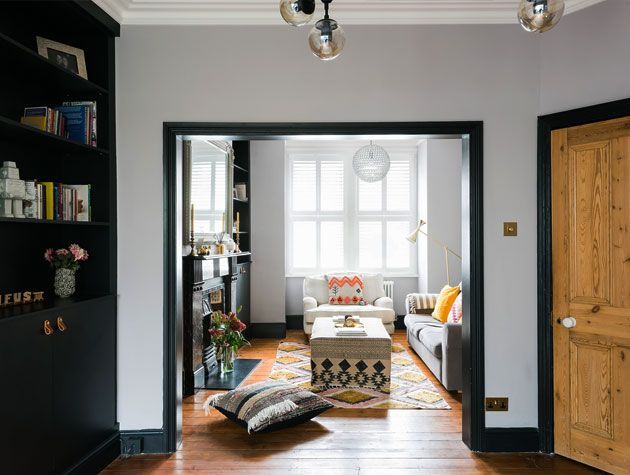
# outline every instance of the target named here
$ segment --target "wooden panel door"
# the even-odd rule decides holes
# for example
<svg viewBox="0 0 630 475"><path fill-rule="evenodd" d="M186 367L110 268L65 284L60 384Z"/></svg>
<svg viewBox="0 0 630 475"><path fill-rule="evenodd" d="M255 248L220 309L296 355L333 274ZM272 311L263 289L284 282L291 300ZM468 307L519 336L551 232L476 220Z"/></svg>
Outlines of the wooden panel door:
<svg viewBox="0 0 630 475"><path fill-rule="evenodd" d="M630 117L553 131L552 136L552 204L554 367L554 421L555 451L559 454L614 473L630 473Z"/></svg>

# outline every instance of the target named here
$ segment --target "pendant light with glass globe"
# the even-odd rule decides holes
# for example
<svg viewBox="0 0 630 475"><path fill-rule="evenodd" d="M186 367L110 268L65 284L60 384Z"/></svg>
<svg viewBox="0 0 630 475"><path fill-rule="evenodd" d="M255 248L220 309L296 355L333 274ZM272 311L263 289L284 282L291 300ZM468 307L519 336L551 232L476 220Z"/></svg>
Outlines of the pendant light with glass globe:
<svg viewBox="0 0 630 475"><path fill-rule="evenodd" d="M345 33L341 26L333 19L329 17L329 5L333 0L321 0L324 5L325 13L324 18L319 20L311 30L308 37L309 46L314 55L323 60L332 60L339 56L345 44ZM288 24L295 26L302 26L309 22L315 10L315 0L280 0L280 11L283 18Z"/></svg>
<svg viewBox="0 0 630 475"><path fill-rule="evenodd" d="M520 0L517 16L521 25L526 31L533 32L544 32L549 30L555 26L560 20L564 11L564 0Z"/></svg>

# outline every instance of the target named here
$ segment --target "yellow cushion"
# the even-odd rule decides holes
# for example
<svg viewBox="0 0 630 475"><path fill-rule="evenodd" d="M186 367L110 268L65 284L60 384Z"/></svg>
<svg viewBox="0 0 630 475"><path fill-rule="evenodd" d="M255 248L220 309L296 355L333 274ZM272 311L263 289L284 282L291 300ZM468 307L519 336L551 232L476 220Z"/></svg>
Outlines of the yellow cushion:
<svg viewBox="0 0 630 475"><path fill-rule="evenodd" d="M432 316L435 319L443 323L447 322L450 311L460 291L460 286L451 287L446 284L442 289L438 297Z"/></svg>

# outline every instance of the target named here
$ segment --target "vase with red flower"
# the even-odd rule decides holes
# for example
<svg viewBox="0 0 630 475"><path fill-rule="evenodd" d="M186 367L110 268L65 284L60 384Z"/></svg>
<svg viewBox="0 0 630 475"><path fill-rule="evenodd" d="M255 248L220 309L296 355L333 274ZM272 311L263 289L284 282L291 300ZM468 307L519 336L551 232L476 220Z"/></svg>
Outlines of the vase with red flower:
<svg viewBox="0 0 630 475"><path fill-rule="evenodd" d="M222 373L229 373L233 371L236 358L238 357L238 351L243 347L250 344L241 333L246 329L246 325L238 319L237 314L233 312L227 314L218 311L211 314L209 332L212 342L215 346L217 358L221 360L220 367Z"/></svg>
<svg viewBox="0 0 630 475"><path fill-rule="evenodd" d="M67 298L73 296L76 290L76 273L80 266L80 262L87 260L89 256L86 250L76 244L72 244L66 248L54 249L50 248L45 251L44 258L51 266L55 270L54 283L54 291L57 296L61 298Z"/></svg>

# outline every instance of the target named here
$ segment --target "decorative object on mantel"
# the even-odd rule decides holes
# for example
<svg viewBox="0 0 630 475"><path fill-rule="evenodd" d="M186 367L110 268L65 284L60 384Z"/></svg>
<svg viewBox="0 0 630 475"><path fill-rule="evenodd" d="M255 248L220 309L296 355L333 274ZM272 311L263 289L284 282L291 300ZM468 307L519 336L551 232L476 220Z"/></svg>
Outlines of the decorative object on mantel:
<svg viewBox="0 0 630 475"><path fill-rule="evenodd" d="M387 174L390 168L390 158L386 150L382 147L370 141L370 144L360 148L354 155L352 164L355 173L360 180L367 182L374 182L381 181Z"/></svg>
<svg viewBox="0 0 630 475"><path fill-rule="evenodd" d="M19 179L19 170L16 166L16 163L12 161L4 161L2 167L0 167L0 217L5 217L24 218L23 209L23 200L26 196L25 187L25 181Z"/></svg>
<svg viewBox="0 0 630 475"><path fill-rule="evenodd" d="M15 292L3 294L0 294L0 307L7 307L11 306L24 305L36 302L42 302L44 299L44 291L23 291L21 292Z"/></svg>
<svg viewBox="0 0 630 475"><path fill-rule="evenodd" d="M241 333L246 329L246 325L238 319L237 314L233 312L226 314L218 311L211 314L209 333L213 344L215 345L217 357L221 359L221 373L231 373L234 369L234 361L237 357L240 348L250 344Z"/></svg>
<svg viewBox="0 0 630 475"><path fill-rule="evenodd" d="M189 256L195 257L197 254L195 242L194 237L194 204L191 204L190 217L190 251Z"/></svg>
<svg viewBox="0 0 630 475"><path fill-rule="evenodd" d="M542 33L551 29L559 22L563 14L565 5L563 0L521 0L518 9L517 17L522 27L529 32L537 32Z"/></svg>
<svg viewBox="0 0 630 475"><path fill-rule="evenodd" d="M39 54L45 57L58 66L71 72L85 79L88 79L84 51L81 49L60 43L52 40L37 36L36 39Z"/></svg>
<svg viewBox="0 0 630 475"><path fill-rule="evenodd" d="M88 252L77 244L72 244L66 248L62 248L55 250L50 248L45 251L44 258L55 269L54 286L55 295L61 298L67 298L73 295L76 290L76 272L80 267L79 263L88 259Z"/></svg>
<svg viewBox="0 0 630 475"><path fill-rule="evenodd" d="M434 238L421 229L427 222L423 220L420 220L415 230L405 238L413 244L417 244L417 237L419 233L424 235L429 239L441 246L444 250L447 279L448 286L451 286L450 281L450 276L448 255L451 253L461 261L462 259L460 255L456 253L451 249L444 243Z"/></svg>
<svg viewBox="0 0 630 475"><path fill-rule="evenodd" d="M311 30L308 37L309 46L314 55L323 60L330 60L334 59L340 55L345 44L345 33L341 26L334 20L329 17L329 5L333 0L321 0L324 5L325 13L324 18L319 20ZM308 23L315 9L315 2L311 0L282 0L280 3L280 11L284 20L291 25L296 26L300 26Z"/></svg>

